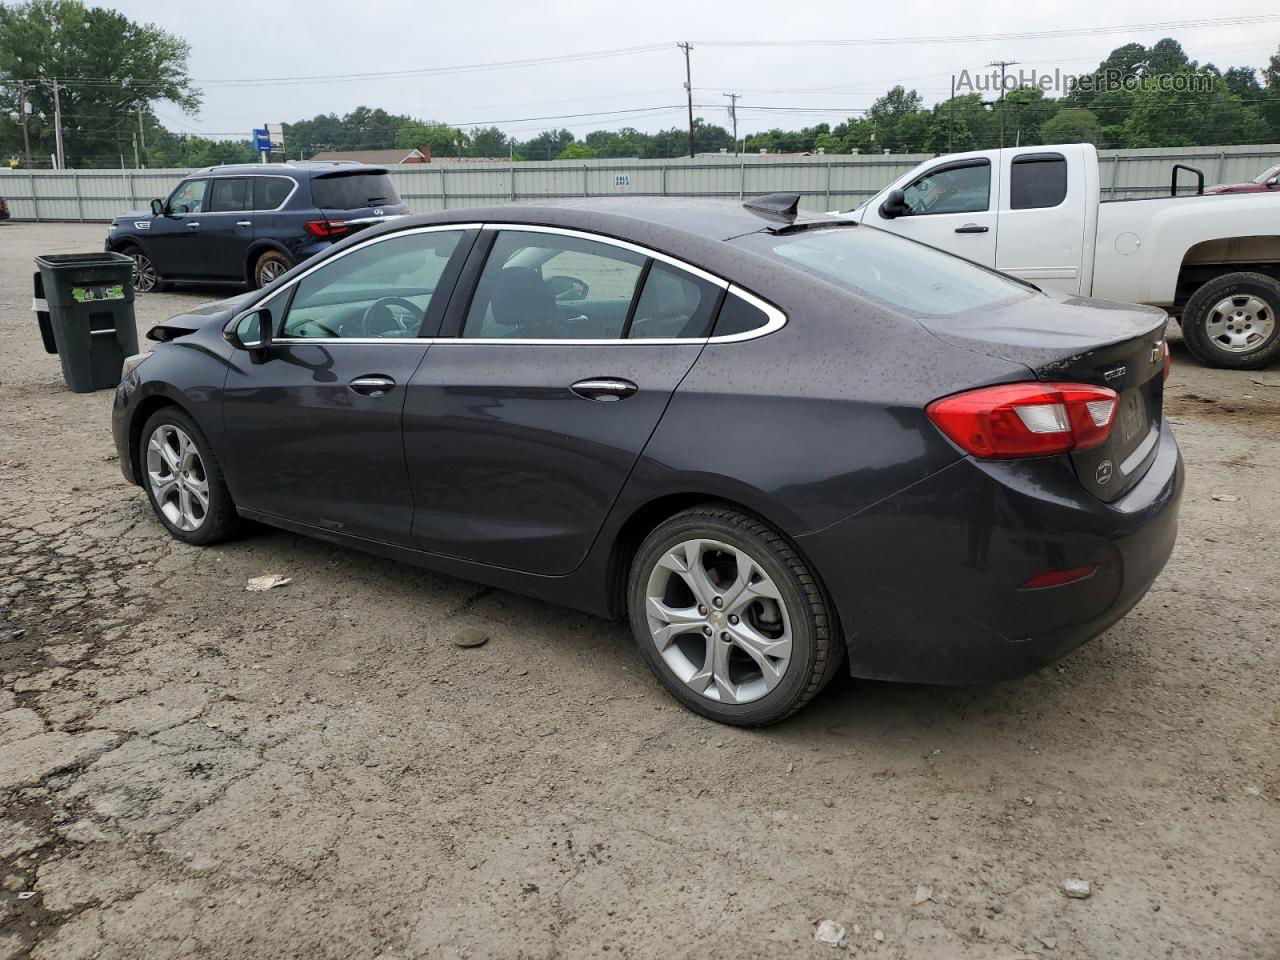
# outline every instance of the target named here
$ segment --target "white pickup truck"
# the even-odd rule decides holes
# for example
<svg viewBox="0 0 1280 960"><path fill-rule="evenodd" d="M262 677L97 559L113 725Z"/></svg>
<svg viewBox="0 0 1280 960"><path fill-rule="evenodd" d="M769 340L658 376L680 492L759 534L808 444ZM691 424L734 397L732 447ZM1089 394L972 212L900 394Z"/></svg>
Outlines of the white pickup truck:
<svg viewBox="0 0 1280 960"><path fill-rule="evenodd" d="M1170 195L1157 198L1101 201L1097 150L1087 144L1011 148L941 156L918 166L846 216L913 238L1034 283L1070 294L1159 306L1180 320L1188 350L1208 365L1240 369L1256 369L1280 356L1280 197L1264 193L1203 195L1203 176L1193 168L1176 165L1171 170ZM1193 192L1176 195L1180 169L1196 181Z"/></svg>

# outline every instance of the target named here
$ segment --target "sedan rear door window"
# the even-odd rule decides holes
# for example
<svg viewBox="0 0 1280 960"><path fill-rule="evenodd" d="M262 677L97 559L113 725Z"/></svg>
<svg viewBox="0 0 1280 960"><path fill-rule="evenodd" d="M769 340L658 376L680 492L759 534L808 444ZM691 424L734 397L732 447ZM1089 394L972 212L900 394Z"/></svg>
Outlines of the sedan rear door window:
<svg viewBox="0 0 1280 960"><path fill-rule="evenodd" d="M706 280L665 264L655 261L648 272L627 333L628 339L686 339L706 336L720 298L721 288Z"/></svg>
<svg viewBox="0 0 1280 960"><path fill-rule="evenodd" d="M594 339L616 339L622 336L646 258L624 248L571 235L513 230L498 233L477 285L462 332L463 338L559 340Z"/></svg>

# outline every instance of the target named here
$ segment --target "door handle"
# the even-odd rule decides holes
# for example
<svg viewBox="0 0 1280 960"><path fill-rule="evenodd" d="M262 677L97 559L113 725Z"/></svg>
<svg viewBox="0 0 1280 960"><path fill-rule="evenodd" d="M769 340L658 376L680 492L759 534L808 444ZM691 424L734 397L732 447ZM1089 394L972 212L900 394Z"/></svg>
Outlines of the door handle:
<svg viewBox="0 0 1280 960"><path fill-rule="evenodd" d="M960 234L976 234L989 232L989 227L973 223L969 223L955 229L955 233Z"/></svg>
<svg viewBox="0 0 1280 960"><path fill-rule="evenodd" d="M372 375L353 379L348 385L353 392L370 397L381 397L394 388L396 384L392 378L380 375Z"/></svg>
<svg viewBox="0 0 1280 960"><path fill-rule="evenodd" d="M252 222L247 220L236 221L236 226L241 227L248 227L252 226Z"/></svg>
<svg viewBox="0 0 1280 960"><path fill-rule="evenodd" d="M585 399L606 402L618 401L626 398L638 392L638 386L633 382L619 378L594 378L578 381L569 388L576 395Z"/></svg>
<svg viewBox="0 0 1280 960"><path fill-rule="evenodd" d="M199 222L189 222L187 225L188 229L194 230L199 228L200 224Z"/></svg>

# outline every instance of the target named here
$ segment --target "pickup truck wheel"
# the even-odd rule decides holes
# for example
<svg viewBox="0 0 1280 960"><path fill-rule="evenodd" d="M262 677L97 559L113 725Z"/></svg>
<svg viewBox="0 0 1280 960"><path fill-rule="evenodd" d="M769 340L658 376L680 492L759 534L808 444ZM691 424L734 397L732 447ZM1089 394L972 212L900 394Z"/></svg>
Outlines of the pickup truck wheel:
<svg viewBox="0 0 1280 960"><path fill-rule="evenodd" d="M1231 369L1259 369L1280 356L1280 282L1262 273L1241 272L1219 276L1201 286L1188 301L1182 315L1183 337L1189 351L1199 360L1209 366Z"/></svg>
<svg viewBox="0 0 1280 960"><path fill-rule="evenodd" d="M259 256L255 263L253 272L254 284L256 288L260 288L270 283L292 268L293 264L288 257L278 251L268 250Z"/></svg>

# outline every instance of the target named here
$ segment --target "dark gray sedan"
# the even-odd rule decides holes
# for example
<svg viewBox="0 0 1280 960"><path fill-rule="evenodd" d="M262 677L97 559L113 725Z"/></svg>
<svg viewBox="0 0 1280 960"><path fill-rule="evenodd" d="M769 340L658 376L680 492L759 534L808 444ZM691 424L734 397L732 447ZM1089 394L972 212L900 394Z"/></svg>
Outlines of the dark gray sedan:
<svg viewBox="0 0 1280 960"><path fill-rule="evenodd" d="M1161 409L1168 358L1162 312L1055 295L916 243L836 218L796 213L794 198L772 197L752 204L634 199L452 211L403 219L349 238L256 292L178 316L150 331L158 347L127 362L112 418L123 473L146 492L172 536L194 545L221 541L244 517L610 617L628 616L642 653L662 683L688 707L722 722L754 726L782 719L816 695L844 662L855 677L948 684L1014 677L1041 667L1108 628L1144 595L1172 552L1183 474L1179 450Z"/></svg>

